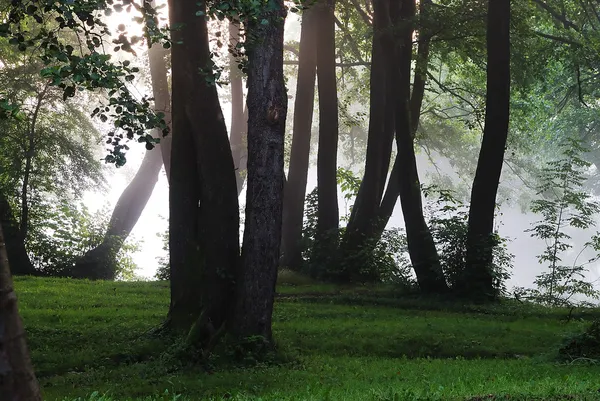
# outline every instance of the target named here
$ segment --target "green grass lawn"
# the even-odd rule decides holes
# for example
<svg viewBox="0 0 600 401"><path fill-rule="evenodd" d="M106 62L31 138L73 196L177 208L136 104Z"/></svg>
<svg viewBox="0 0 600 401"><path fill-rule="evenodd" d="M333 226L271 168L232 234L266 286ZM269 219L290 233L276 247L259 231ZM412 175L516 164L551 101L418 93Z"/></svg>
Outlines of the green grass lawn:
<svg viewBox="0 0 600 401"><path fill-rule="evenodd" d="M396 295L388 288L343 288L327 285L280 286L274 314L274 332L280 355L276 363L244 368L218 365L213 369L196 366L178 366L165 341L147 334L165 318L168 306L168 285L164 283L124 283L76 281L61 279L17 278L16 285L34 363L46 400L192 400L515 400L600 400L600 365L555 363L554 355L565 336L583 330L585 323L600 314L597 310L588 311L567 322L566 312L509 303L487 307L463 305L450 302L424 301L414 297Z"/></svg>

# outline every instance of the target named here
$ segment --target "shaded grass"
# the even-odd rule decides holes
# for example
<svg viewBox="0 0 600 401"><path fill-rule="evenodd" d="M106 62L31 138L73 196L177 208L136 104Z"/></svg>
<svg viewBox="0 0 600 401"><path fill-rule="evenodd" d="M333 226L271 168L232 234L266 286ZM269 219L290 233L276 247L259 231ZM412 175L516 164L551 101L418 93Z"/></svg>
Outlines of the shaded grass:
<svg viewBox="0 0 600 401"><path fill-rule="evenodd" d="M346 288L316 284L280 286L274 314L274 333L283 363L242 368L218 368L208 371L200 367L176 367L167 353L168 342L145 334L165 318L168 305L168 285L164 283L121 283L19 278L16 285L34 363L47 400L87 399L92 392L107 394L115 400L142 399L173 400L173 394L181 394L180 400L221 399L254 400L427 400L504 399L569 399L600 399L600 367L552 363L552 356L565 335L582 330L586 319L597 316L598 310L583 311L577 320L565 321L566 312L507 302L501 305L481 307L441 300L425 300L412 296L399 297L390 287ZM491 393L496 398L482 398Z"/></svg>

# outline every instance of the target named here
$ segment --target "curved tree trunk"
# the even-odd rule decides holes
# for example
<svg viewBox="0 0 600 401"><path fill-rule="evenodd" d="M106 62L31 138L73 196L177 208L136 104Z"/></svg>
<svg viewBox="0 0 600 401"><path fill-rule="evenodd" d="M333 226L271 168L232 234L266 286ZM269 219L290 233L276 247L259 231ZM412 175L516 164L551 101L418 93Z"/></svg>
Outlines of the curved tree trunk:
<svg viewBox="0 0 600 401"><path fill-rule="evenodd" d="M318 17L317 68L319 103L319 142L317 160L317 184L318 202L316 236L315 244L318 244L314 254L316 260L310 261L316 275L320 274L320 270L333 260L337 252L338 243L339 213L337 193L337 158L338 134L338 114L337 81L335 66L335 0L323 0L314 7Z"/></svg>
<svg viewBox="0 0 600 401"><path fill-rule="evenodd" d="M370 105L365 172L351 214L343 241L345 259L345 269L340 278L345 281L361 280L374 281L375 277L358 273L368 262L368 252L357 251L363 249L373 236L373 230L377 222L377 216L388 172L394 135L394 116L393 103L391 99L390 71L382 45L381 39L383 23L381 13L375 13L373 25L373 36L370 81Z"/></svg>
<svg viewBox="0 0 600 401"><path fill-rule="evenodd" d="M115 278L116 268L116 257L141 215L151 195L158 180L160 171L164 160L165 170L169 179L170 173L170 153L172 137L172 133L163 138L159 130L154 134L162 139L158 148L146 151L140 167L132 180L122 193L113 211L107 231L101 244L87 252L76 264L70 274L76 278L104 279L111 280ZM158 44L154 44L149 51L150 67L156 112L164 112L167 124L171 125L170 99L167 78L167 73L164 48Z"/></svg>
<svg viewBox="0 0 600 401"><path fill-rule="evenodd" d="M263 12L261 17L269 22L264 25L257 22L250 22L247 27L248 37L254 38L248 50L248 179L245 226L242 253L242 267L237 279L237 300L232 329L236 337L260 336L269 343L272 337L271 322L280 249L284 177L284 140L287 109L287 98L283 70L283 42L286 11L282 0L276 0L276 10Z"/></svg>
<svg viewBox="0 0 600 401"><path fill-rule="evenodd" d="M407 26L407 22L414 18L415 8L415 0L403 0L399 8L393 3L390 8L394 26L401 27L392 53L396 59L392 82L396 95L396 137L400 170L399 179L400 199L406 227L407 243L411 261L421 290L426 293L443 293L449 290L442 270L432 234L424 218L419 177L417 168L411 122L410 97L410 82L412 51L412 39L413 29Z"/></svg>
<svg viewBox="0 0 600 401"><path fill-rule="evenodd" d="M284 191L283 219L281 252L282 256L281 266L297 269L302 265L301 243L307 178L309 166L310 146L314 105L316 66L316 58L317 34L315 21L317 17L315 8L311 7L303 11L302 17L301 34L299 49L299 60L296 95L293 120L293 131L288 178Z"/></svg>
<svg viewBox="0 0 600 401"><path fill-rule="evenodd" d="M12 275L37 275L38 273L35 269L28 255L23 237L20 231L19 224L14 215L9 202L2 191L0 189L0 223L4 229L6 250L9 258L12 264Z"/></svg>
<svg viewBox="0 0 600 401"><path fill-rule="evenodd" d="M485 128L475 176L473 183L468 223L466 268L457 285L458 292L473 299L483 300L494 299L497 295L494 290L494 279L492 270L493 234L497 191L501 174L508 133L510 108L510 0L489 0L488 7L487 49L488 59Z"/></svg>
<svg viewBox="0 0 600 401"><path fill-rule="evenodd" d="M17 298L13 286L3 231L0 223L0 400L15 401L41 401L42 399L39 387L30 358L25 338L25 333L22 321L18 311Z"/></svg>
<svg viewBox="0 0 600 401"><path fill-rule="evenodd" d="M418 128L424 95L425 90L429 59L429 51L431 36L422 26L419 31L418 46L412 93L410 99L410 115L411 135L414 139ZM378 211L377 222L377 227L373 238L380 238L392 214L400 194L399 181L399 175L401 171L401 158L397 155L388 181L388 185L386 189ZM427 15L428 8L431 4L431 0L424 0L420 2L420 14L422 18Z"/></svg>
<svg viewBox="0 0 600 401"><path fill-rule="evenodd" d="M345 242L345 249L360 249L379 240L392 214L399 196L402 200L403 210L411 258L421 289L427 292L446 292L448 288L445 282L431 233L424 219L419 180L414 149L414 139L418 126L426 81L430 36L422 27L419 32L419 40L412 95L410 91L410 78L411 46L393 48L402 42L409 43L412 38L406 30L403 38L393 37L389 35L392 22L388 16L400 10L386 1L375 4L375 29L380 26L379 35L374 38L372 72L376 69L382 86L388 89L385 95L386 118L389 114L395 114L395 119L384 121L382 116L375 120L379 122L379 131L370 127L369 138L381 131L392 135L395 129L398 152L385 191L382 196L383 187L389 166L390 137L384 136L385 142L380 139L370 142L377 151L370 154L371 166L384 167L378 170L373 167L365 172L365 177L360 189L353 215L348 227ZM377 41L382 41L383 48L381 57L385 57L392 70L386 70L377 66ZM396 16L399 20L412 18L410 14L414 14L414 4L405 0L401 8L407 14ZM427 11L429 1L420 2L422 17ZM347 266L361 266L365 263L360 257ZM384 97L384 88L379 91L379 99ZM377 164L378 159L386 162L382 165ZM397 60L387 57L396 54ZM376 109L382 110L383 106L379 104ZM377 102L377 98L372 99L372 104ZM401 26L396 19L395 26ZM369 153L366 160L369 166ZM363 252L362 257L369 256ZM391 124L393 128L386 128Z"/></svg>
<svg viewBox="0 0 600 401"><path fill-rule="evenodd" d="M176 133L172 143L171 179L170 186L170 223L169 232L171 287L171 302L167 325L176 330L191 331L188 339L205 346L213 335L214 330L224 326L231 314L234 300L234 283L239 254L239 214L234 164L224 119L215 85L207 84L206 77L197 72L210 64L210 58L207 23L205 17L197 17L197 12L206 12L206 4L201 2L169 0L170 26L182 26L172 32L172 95L173 129Z"/></svg>
<svg viewBox="0 0 600 401"><path fill-rule="evenodd" d="M239 197L245 181L245 175L247 156L247 147L245 142L247 141L247 115L244 110L244 104L243 83L242 74L238 66L238 61L234 54L230 50L229 57L230 79L231 94L232 114L230 140L236 175L237 192ZM235 48L239 40L239 22L229 24L229 32L230 48Z"/></svg>

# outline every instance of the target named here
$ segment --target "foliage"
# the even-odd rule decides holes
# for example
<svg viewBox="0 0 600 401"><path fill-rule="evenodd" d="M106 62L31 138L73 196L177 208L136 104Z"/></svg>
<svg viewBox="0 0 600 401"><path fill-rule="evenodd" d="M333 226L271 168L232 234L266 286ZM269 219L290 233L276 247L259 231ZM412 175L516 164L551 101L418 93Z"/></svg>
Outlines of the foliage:
<svg viewBox="0 0 600 401"><path fill-rule="evenodd" d="M161 233L157 233L157 237L161 238L163 244L162 249L165 253L164 255L156 258L159 265L155 277L158 280L170 280L170 272L169 249L169 231L168 229Z"/></svg>
<svg viewBox="0 0 600 401"><path fill-rule="evenodd" d="M573 365L564 367L539 356L553 351L567 333L582 330L584 325L577 319L567 323L560 320L565 312L507 301L497 305L473 306L445 301L430 301L399 295L389 288L347 287L331 286L331 291L323 292L320 286L279 287L273 319L280 355L289 355L289 363L241 369L222 365L218 362L208 371L192 366L175 366L162 363L171 339L147 334L163 321L169 305L169 285L161 282L135 283L78 281L62 279L39 279L22 277L15 282L34 363L47 400L71 400L97 392L114 401L154 399L168 401L163 389L189 400L278 400L323 399L372 400L398 399L403 400L462 400L479 395L510 396L510 400L553 399L597 400L598 369L592 366ZM598 309L587 311L587 321L600 317Z"/></svg>
<svg viewBox="0 0 600 401"><path fill-rule="evenodd" d="M43 223L37 224L30 230L27 244L30 257L35 268L43 274L52 276L68 275L78 259L82 257L86 252L102 243L108 224L110 213L106 207L91 214L84 205L73 206L74 204L63 199L59 199L41 205L44 217ZM137 266L133 261L131 254L139 250L139 244L133 239L128 239L117 256L117 279L126 280L134 279Z"/></svg>
<svg viewBox="0 0 600 401"><path fill-rule="evenodd" d="M440 260L448 285L452 288L463 273L466 263L466 247L468 227L468 207L454 197L451 191L440 189L434 186L423 187L424 195L430 199L427 205L427 209L430 227L433 236L440 256ZM492 269L494 280L494 287L500 296L506 295L507 291L505 284L510 277L510 271L513 267L512 262L514 256L507 251L507 239L500 236L496 231L494 235L493 258Z"/></svg>
<svg viewBox="0 0 600 401"><path fill-rule="evenodd" d="M566 139L562 145L562 158L550 162L542 171L537 194L539 198L533 201L531 208L532 212L542 215L542 220L536 222L532 228L527 230L534 237L545 241L547 246L544 251L538 258L540 264L547 264L547 270L536 277L535 283L538 288L529 290L524 294L530 299L547 305L560 306L573 304L572 297L577 294L598 298L600 294L591 283L585 281L586 265L598 259L597 255L584 264L578 264L577 257L572 265L561 264L563 255L573 247L567 229L584 230L595 226L595 218L600 210L600 204L592 199L589 193L581 189L586 179L585 172L591 165L581 157L586 150L577 139ZM579 255L588 247L593 248L596 252L600 251L600 236L595 234L583 247Z"/></svg>
<svg viewBox="0 0 600 401"><path fill-rule="evenodd" d="M567 338L559 350L559 355L563 358L571 361L578 360L584 360L596 363L600 363L600 320L595 320L582 332Z"/></svg>
<svg viewBox="0 0 600 401"><path fill-rule="evenodd" d="M360 276L369 281L376 282L394 282L410 288L414 287L414 281L407 255L406 237L402 229L392 228L384 231L381 237L368 241L361 252L357 253L364 261L359 272ZM315 278L332 280L336 280L340 273L344 268L345 261L342 254L338 260L331 258L332 263L324 266L311 265L312 255L316 248L315 240L317 217L317 187L307 195L305 202L305 219L303 231L303 258L308 261L304 272ZM361 184L361 180L350 170L339 168L337 176L337 181L346 202L346 215L341 218L341 222L347 222L349 218L353 204ZM334 234L343 236L345 226Z"/></svg>
<svg viewBox="0 0 600 401"><path fill-rule="evenodd" d="M146 133L148 129L160 128L166 136L168 132L163 113L153 113L148 97L135 98L128 85L139 71L130 61L112 62L111 55L105 52L111 33L100 15L108 16L113 12L130 11L133 7L139 14L133 18L144 25L145 37L128 37L126 30L121 28L118 38L111 40L116 45L113 50L136 54L132 46L144 39L149 43L166 39L166 35L159 29L156 9L148 2L144 1L141 6L130 0L105 1L99 0L81 2L68 0L40 3L24 0L11 1L0 27L0 36L20 51L35 49L35 58L45 65L40 74L52 85L61 89L63 101L73 96L80 90L106 90L109 99L91 113L105 123L112 117L115 129L110 133L107 142L112 147L104 161L120 166L125 163L124 151L128 148L124 141L136 137L150 150L157 140Z"/></svg>

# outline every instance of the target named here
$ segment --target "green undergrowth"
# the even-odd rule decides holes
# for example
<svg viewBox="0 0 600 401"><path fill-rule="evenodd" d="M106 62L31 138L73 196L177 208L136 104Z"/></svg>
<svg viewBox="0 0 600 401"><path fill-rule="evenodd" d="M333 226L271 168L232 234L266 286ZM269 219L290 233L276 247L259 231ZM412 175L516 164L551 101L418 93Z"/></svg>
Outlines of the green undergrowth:
<svg viewBox="0 0 600 401"><path fill-rule="evenodd" d="M511 301L491 306L475 306L449 300L425 300L413 295L400 295L391 287L339 287L315 283L301 284L284 283L279 286L274 315L274 333L278 348L277 362L243 367L226 366L213 359L209 365L195 366L174 364L169 341L151 334L165 316L168 308L168 284L163 282L127 283L75 281L62 279L17 278L16 285L34 363L46 400L116 401L131 400L163 401L232 400L590 400L600 400L600 365L588 362L556 363L557 350L566 337L582 331L590 321L600 315L599 310L552 310Z"/></svg>

